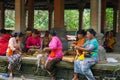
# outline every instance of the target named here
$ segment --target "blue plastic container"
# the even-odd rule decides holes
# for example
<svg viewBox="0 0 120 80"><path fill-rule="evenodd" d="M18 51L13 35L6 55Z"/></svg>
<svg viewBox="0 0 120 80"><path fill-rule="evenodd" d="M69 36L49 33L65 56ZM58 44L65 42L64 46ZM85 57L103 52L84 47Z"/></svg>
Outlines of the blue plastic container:
<svg viewBox="0 0 120 80"><path fill-rule="evenodd" d="M4 73L3 72L2 77L9 77L9 74L8 73Z"/></svg>

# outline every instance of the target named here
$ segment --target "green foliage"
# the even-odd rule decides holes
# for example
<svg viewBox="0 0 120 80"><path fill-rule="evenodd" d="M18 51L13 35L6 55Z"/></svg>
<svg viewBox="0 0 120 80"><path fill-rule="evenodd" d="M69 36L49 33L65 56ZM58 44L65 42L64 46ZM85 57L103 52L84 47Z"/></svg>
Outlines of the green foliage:
<svg viewBox="0 0 120 80"><path fill-rule="evenodd" d="M83 15L83 29L89 29L90 27L90 9L85 9Z"/></svg>
<svg viewBox="0 0 120 80"><path fill-rule="evenodd" d="M5 13L5 27L8 28L14 28L15 24L15 11L11 10L6 10Z"/></svg>
<svg viewBox="0 0 120 80"><path fill-rule="evenodd" d="M112 8L107 8L106 11L106 27L107 25L106 30L112 30L113 28L113 13L114 15L113 10Z"/></svg>
<svg viewBox="0 0 120 80"><path fill-rule="evenodd" d="M79 14L78 10L65 10L65 16L64 14L65 21L65 25L67 30L78 30L78 22Z"/></svg>
<svg viewBox="0 0 120 80"><path fill-rule="evenodd" d="M34 16L35 14L34 19L34 28L36 28L42 30L48 30L48 11L46 11L38 10L34 12Z"/></svg>
<svg viewBox="0 0 120 80"><path fill-rule="evenodd" d="M78 10L65 10L65 16L64 14L65 20L65 24L67 28L67 30L74 30L72 31L78 30L79 24L79 20L78 22L79 18L79 14ZM89 9L85 9L83 15L83 29L86 29L90 28L90 10Z"/></svg>
<svg viewBox="0 0 120 80"><path fill-rule="evenodd" d="M65 10L64 19L65 17L65 24L66 28L68 31L71 30L73 31L78 30L79 20L78 22L79 18L79 14L78 10ZM34 27L41 30L48 30L48 11L39 10L35 10L34 13ZM15 11L13 10L6 10L5 13L5 27L8 28L14 28L15 24ZM107 8L106 11L106 26L107 26L106 30L112 30L113 28L113 9L111 8ZM83 18L83 29L86 29L90 28L90 9L84 9ZM54 13L53 11L53 15L52 19L53 17L52 21L52 25L54 25ZM28 17L26 14L26 25L28 21L27 22Z"/></svg>

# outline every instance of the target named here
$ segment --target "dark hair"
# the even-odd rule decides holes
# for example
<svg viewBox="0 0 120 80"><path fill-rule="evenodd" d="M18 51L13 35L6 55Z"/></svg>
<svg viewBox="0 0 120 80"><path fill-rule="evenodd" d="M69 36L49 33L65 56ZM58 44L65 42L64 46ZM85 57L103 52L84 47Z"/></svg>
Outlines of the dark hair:
<svg viewBox="0 0 120 80"><path fill-rule="evenodd" d="M37 34L41 33L36 29L35 28L32 32L32 33Z"/></svg>
<svg viewBox="0 0 120 80"><path fill-rule="evenodd" d="M77 34L82 34L84 37L86 35L86 31L84 30L81 30L77 31Z"/></svg>
<svg viewBox="0 0 120 80"><path fill-rule="evenodd" d="M51 36L56 36L56 31L53 29L49 31L49 34L53 35Z"/></svg>
<svg viewBox="0 0 120 80"><path fill-rule="evenodd" d="M22 37L24 34L21 32L15 32L11 35L14 37L18 37L16 36Z"/></svg>
<svg viewBox="0 0 120 80"><path fill-rule="evenodd" d="M92 36L96 36L96 33L94 29L88 29L87 32L91 32L90 33L94 35Z"/></svg>
<svg viewBox="0 0 120 80"><path fill-rule="evenodd" d="M47 37L49 35L49 31L45 31L45 36Z"/></svg>
<svg viewBox="0 0 120 80"><path fill-rule="evenodd" d="M2 29L1 28L0 33L5 34L6 32L6 30L5 29Z"/></svg>
<svg viewBox="0 0 120 80"><path fill-rule="evenodd" d="M11 34L12 32L12 30L6 30L7 35L8 34Z"/></svg>

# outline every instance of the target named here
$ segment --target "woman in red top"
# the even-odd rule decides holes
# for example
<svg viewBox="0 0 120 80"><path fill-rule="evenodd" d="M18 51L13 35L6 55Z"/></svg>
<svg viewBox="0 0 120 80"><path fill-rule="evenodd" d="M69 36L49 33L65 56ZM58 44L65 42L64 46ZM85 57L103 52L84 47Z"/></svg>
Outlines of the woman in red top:
<svg viewBox="0 0 120 80"><path fill-rule="evenodd" d="M9 40L11 36L10 34L4 34L0 40L0 55L2 56L6 56L6 52L8 45Z"/></svg>
<svg viewBox="0 0 120 80"><path fill-rule="evenodd" d="M30 48L34 49L38 49L41 48L41 38L38 36L39 32L38 30L34 29L32 33L32 36L28 37L26 41L26 48L28 49L32 49Z"/></svg>

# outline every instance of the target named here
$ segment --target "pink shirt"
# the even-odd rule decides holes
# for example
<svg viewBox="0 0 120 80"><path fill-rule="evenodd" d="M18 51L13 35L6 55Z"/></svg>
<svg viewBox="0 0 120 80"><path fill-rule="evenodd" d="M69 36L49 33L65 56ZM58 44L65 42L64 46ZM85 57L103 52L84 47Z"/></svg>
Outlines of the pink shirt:
<svg viewBox="0 0 120 80"><path fill-rule="evenodd" d="M55 51L55 57L54 58L48 57L48 60L52 60L57 58L62 59L63 55L62 52L62 43L60 39L56 36L54 37L53 37L49 44L49 48L50 48ZM60 49L61 49L61 50L57 50Z"/></svg>
<svg viewBox="0 0 120 80"><path fill-rule="evenodd" d="M40 37L37 37L35 38L31 36L27 38L26 43L26 48L29 49L31 45L32 46L40 46L41 48L41 41Z"/></svg>

